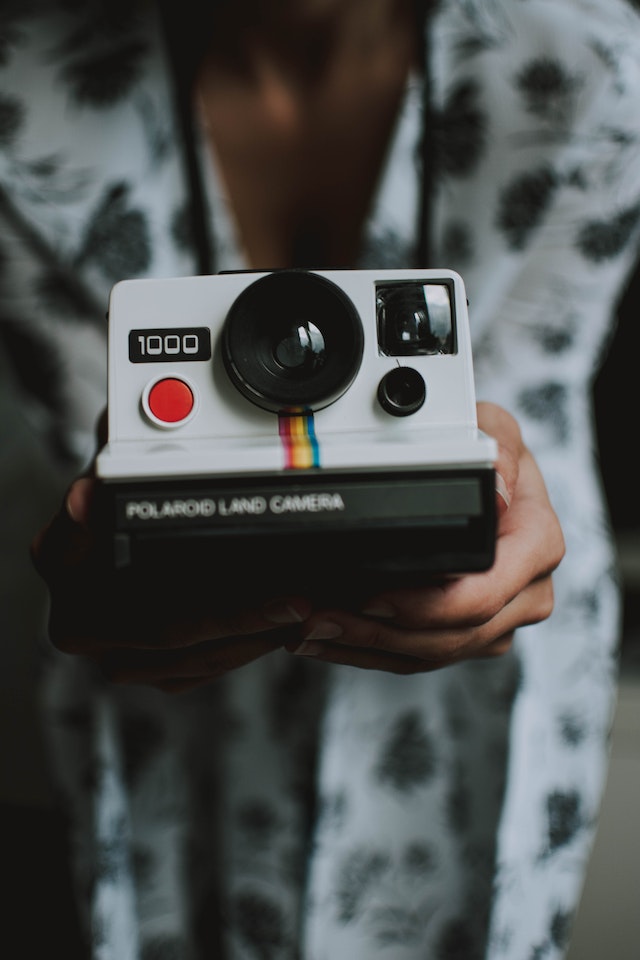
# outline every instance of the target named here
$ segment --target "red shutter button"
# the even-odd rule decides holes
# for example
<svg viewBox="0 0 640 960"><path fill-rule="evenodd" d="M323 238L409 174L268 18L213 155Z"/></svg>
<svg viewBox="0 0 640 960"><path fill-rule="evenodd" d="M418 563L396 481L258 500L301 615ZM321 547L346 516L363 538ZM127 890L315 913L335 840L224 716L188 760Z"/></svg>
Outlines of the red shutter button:
<svg viewBox="0 0 640 960"><path fill-rule="evenodd" d="M195 395L193 389L182 379L175 377L165 377L150 384L145 391L143 398L143 406L150 419L159 426L168 427L180 426L190 418L195 408Z"/></svg>

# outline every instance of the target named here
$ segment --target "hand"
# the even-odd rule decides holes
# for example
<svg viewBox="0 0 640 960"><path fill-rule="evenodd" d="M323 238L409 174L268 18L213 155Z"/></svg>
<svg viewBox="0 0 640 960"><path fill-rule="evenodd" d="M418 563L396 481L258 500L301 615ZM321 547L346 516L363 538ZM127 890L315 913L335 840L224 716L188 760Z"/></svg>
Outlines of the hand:
<svg viewBox="0 0 640 960"><path fill-rule="evenodd" d="M553 606L552 573L564 555L564 540L559 523L549 500L543 478L529 450L524 446L517 422L503 408L487 403L477 405L479 427L498 440L497 484L498 522L496 560L490 571L445 580L441 585L382 593L365 604L360 617L341 610L315 611L302 627L303 642L288 642L285 647L290 652L336 663L400 673L431 671L465 659L496 656L509 651L516 628L540 621L550 616Z"/></svg>
<svg viewBox="0 0 640 960"><path fill-rule="evenodd" d="M96 554L91 518L91 504L96 481L84 476L72 484L60 511L32 542L32 557L37 570L48 585L50 597L49 635L54 645L63 652L88 657L113 682L153 686L168 692L178 692L204 684L282 646L293 624L299 626L310 612L310 604L303 598L284 598L271 601L258 610L241 611L221 618L206 610L186 612L182 609L142 610L119 591L101 565Z"/></svg>
<svg viewBox="0 0 640 960"><path fill-rule="evenodd" d="M62 509L32 543L34 564L50 588L50 640L63 652L89 657L113 682L146 684L174 693L200 685L285 645L286 650L334 662L404 673L436 669L461 659L496 655L509 649L515 628L548 617L554 604L551 575L564 553L563 538L537 466L523 444L517 424L509 414L494 405L478 405L480 426L499 440L498 542L496 562L489 572L454 579L424 589L389 592L372 599L360 617L339 609L312 613L309 601L298 596L276 599L257 610L241 611L221 617L206 610L194 612L141 609L118 593L97 560L91 524L91 502L96 482L85 476L71 486Z"/></svg>

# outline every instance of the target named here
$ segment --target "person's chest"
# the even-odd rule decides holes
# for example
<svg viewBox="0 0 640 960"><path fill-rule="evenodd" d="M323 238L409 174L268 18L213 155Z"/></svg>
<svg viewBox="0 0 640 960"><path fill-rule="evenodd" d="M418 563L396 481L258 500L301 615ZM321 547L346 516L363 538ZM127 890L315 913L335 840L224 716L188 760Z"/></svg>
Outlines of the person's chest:
<svg viewBox="0 0 640 960"><path fill-rule="evenodd" d="M248 265L254 268L274 268L290 266L352 266L357 256L363 227L382 170L413 63L413 35L402 25L379 56L369 59L339 55L325 72L321 83L301 90L267 55L257 59L251 83L223 71L214 61L205 65L198 87L199 106L213 158L221 177Z"/></svg>

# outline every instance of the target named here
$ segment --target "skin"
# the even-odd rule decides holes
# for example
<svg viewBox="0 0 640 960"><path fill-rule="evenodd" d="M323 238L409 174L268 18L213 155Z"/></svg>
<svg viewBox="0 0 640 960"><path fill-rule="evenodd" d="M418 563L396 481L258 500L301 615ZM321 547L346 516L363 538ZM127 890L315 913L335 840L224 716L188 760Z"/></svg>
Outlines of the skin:
<svg viewBox="0 0 640 960"><path fill-rule="evenodd" d="M257 269L297 265L351 267L356 260L364 221L369 210L410 71L416 64L413 4L407 0L353 0L278 4L247 0L255 10L250 14L241 3L232 7L212 34L223 37L233 53L211 47L195 80L196 100L218 170L231 203L236 229L248 262ZM259 21L259 34L242 26ZM233 10L242 15L240 24L234 23Z"/></svg>
<svg viewBox="0 0 640 960"><path fill-rule="evenodd" d="M537 465L522 441L517 422L503 408L484 403L478 405L479 425L499 441L498 539L496 561L489 571L449 580L440 585L385 593L368 599L361 615L333 609L313 609L306 598L283 596L256 610L238 610L221 618L211 610L188 618L180 612L173 618L164 611L138 618L125 599L117 595L97 565L95 519L91 508L96 482L91 476L78 478L71 486L60 510L34 540L31 550L35 566L49 587L51 600L50 635L53 644L65 653L88 657L115 683L148 685L172 693L199 686L278 649L331 662L398 673L427 672L461 660L502 655L510 649L516 628L546 619L554 608L552 574L564 555L564 538Z"/></svg>
<svg viewBox="0 0 640 960"><path fill-rule="evenodd" d="M86 475L73 482L59 512L32 542L33 560L50 591L50 638L66 654L88 657L115 683L148 685L174 693L207 683L277 649L330 662L399 673L425 672L467 659L502 655L510 648L516 628L548 618L553 608L552 574L564 555L564 539L541 475L513 417L493 404L478 404L478 425L499 441L497 558L491 570L416 589L390 592L368 598L360 614L337 609L313 609L306 597L279 597L257 610L238 609L223 616L214 609L144 611L117 591L101 567L96 553L95 478ZM212 35L225 38L220 50L212 42L195 77L197 103L227 191L248 264L256 268L287 266L352 266L409 70L415 65L413 5L409 0L285 0L277 3L249 0L223 5L216 15L221 19Z"/></svg>

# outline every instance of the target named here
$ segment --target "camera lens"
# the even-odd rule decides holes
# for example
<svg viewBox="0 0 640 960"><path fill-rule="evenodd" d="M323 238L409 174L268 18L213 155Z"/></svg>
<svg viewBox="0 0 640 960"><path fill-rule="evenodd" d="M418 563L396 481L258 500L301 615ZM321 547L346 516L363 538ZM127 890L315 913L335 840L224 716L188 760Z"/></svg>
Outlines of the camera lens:
<svg viewBox="0 0 640 960"><path fill-rule="evenodd" d="M362 361L364 338L361 321L352 302L338 285L317 274L301 270L282 270L265 275L246 287L234 302L226 318L222 334L222 355L228 375L236 387L245 397L264 409L277 412L294 406L312 410L321 409L338 399L353 382Z"/></svg>
<svg viewBox="0 0 640 960"><path fill-rule="evenodd" d="M410 356L444 354L453 353L453 325L451 303L448 286L444 283L427 283L411 281L377 285L376 294L378 339L381 352L388 356Z"/></svg>
<svg viewBox="0 0 640 960"><path fill-rule="evenodd" d="M298 323L294 321L290 330L275 347L275 358L284 368L303 368L308 372L319 369L323 361L325 353L325 343L321 332L313 323L305 322Z"/></svg>

